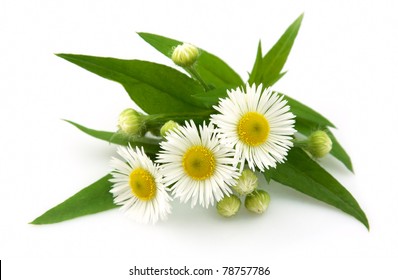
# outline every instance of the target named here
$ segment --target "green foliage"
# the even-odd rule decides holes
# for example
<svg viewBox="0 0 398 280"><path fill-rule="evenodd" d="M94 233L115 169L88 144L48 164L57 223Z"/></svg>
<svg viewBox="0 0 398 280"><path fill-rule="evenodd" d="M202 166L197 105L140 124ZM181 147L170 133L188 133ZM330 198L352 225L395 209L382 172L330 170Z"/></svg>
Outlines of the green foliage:
<svg viewBox="0 0 398 280"><path fill-rule="evenodd" d="M124 60L112 58L90 56L70 54L58 54L58 56L67 60L87 70L107 79L118 82L123 85L132 100L143 110L149 114L167 113L176 112L183 113L198 110L200 105L195 99L190 96L203 92L203 90L199 84L189 77L174 69L166 66L150 62L137 60Z"/></svg>
<svg viewBox="0 0 398 280"><path fill-rule="evenodd" d="M328 134L333 143L332 149L330 152L331 156L332 155L339 160L352 172L354 172L353 166L349 155L348 154L341 145L336 138L329 129L325 128L325 130Z"/></svg>
<svg viewBox="0 0 398 280"><path fill-rule="evenodd" d="M326 171L316 162L309 157L304 151L299 148L292 148L290 151L286 162L278 165L276 169L270 170L272 179L282 184L290 187L300 192L331 205L341 210L354 217L369 229L368 219L353 196L332 176Z"/></svg>
<svg viewBox="0 0 398 280"><path fill-rule="evenodd" d="M201 49L195 67L196 72L185 69L189 73L198 73L203 84L207 91L194 79L173 68L151 62L138 60L125 60L113 58L70 54L58 54L58 56L102 77L119 83L125 88L133 102L146 112L146 130L156 133L165 122L172 120L181 123L192 118L197 124L209 120L210 115L217 112L212 107L227 96L227 90L243 87L244 83L237 73L221 59ZM356 218L369 229L369 224L365 214L350 192L301 149L295 146L289 152L286 162L263 172L267 182L273 180L290 187L302 193L333 206ZM112 185L109 181L112 175L108 174L34 220L31 224L50 224L115 208L112 195L109 191ZM255 62L249 77L249 84L263 85L264 88L271 86L284 76L283 68L290 52L301 25L303 15L300 15L290 26L270 50L263 56L261 42L259 42ZM284 96L296 118L295 128L301 134L307 136L319 129L326 131L334 143L330 153L344 164L349 170L354 171L350 158L331 131L334 126L329 120L311 108L288 96ZM146 137L130 137L124 134L91 129L71 121L66 121L85 133L98 139L119 145L144 147L146 153L152 157L158 152L161 139L154 139ZM150 33L138 33L146 42L171 59L173 48L183 42Z"/></svg>
<svg viewBox="0 0 398 280"><path fill-rule="evenodd" d="M264 57L262 57L261 42L259 43L256 57L253 69L250 75L249 80L250 85L254 84L258 85L263 84L264 88L272 85L285 74L281 72L290 52L301 25L303 14L302 14L291 24L280 38Z"/></svg>
<svg viewBox="0 0 398 280"><path fill-rule="evenodd" d="M216 56L204 50L201 50L195 67L197 71L205 82L210 85L216 88L222 87L231 88L235 88L239 86L244 84L242 80L236 72L222 60ZM170 58L172 54L174 48L183 42L154 34L146 33L142 33L137 33L148 43L160 52Z"/></svg>
<svg viewBox="0 0 398 280"><path fill-rule="evenodd" d="M285 95L284 99L288 101L288 105L290 106L291 110L292 113L296 116L307 121L317 124L318 126L327 127L335 127L329 120L322 115L311 108L294 99L290 97Z"/></svg>
<svg viewBox="0 0 398 280"><path fill-rule="evenodd" d="M205 93L200 93L192 96L201 102L202 104L208 108L212 108L213 106L218 104L220 98L224 98L227 97L227 88L218 88L209 91Z"/></svg>
<svg viewBox="0 0 398 280"><path fill-rule="evenodd" d="M117 207L113 202L113 198L110 192L111 184L109 181L112 175L107 175L77 193L60 204L49 210L30 223L35 225L56 223L82 216L96 213L112 209Z"/></svg>
<svg viewBox="0 0 398 280"><path fill-rule="evenodd" d="M85 133L95 138L103 140L112 143L125 146L129 145L133 147L137 146L138 147L143 147L147 154L154 154L158 152L159 148L159 140L145 137L135 137L133 138L121 133L118 133L103 131L96 130L88 128L74 122L68 120L64 120Z"/></svg>

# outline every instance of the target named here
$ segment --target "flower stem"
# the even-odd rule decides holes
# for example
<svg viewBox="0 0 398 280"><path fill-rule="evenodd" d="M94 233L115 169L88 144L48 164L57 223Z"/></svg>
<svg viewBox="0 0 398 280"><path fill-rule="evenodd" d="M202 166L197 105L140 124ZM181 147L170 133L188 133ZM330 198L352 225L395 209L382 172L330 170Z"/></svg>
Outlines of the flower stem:
<svg viewBox="0 0 398 280"><path fill-rule="evenodd" d="M169 120L180 121L192 119L198 121L202 121L209 118L210 115L216 111L212 110L204 110L202 111L195 112L175 113L171 113L155 114L146 116L146 121L154 123L162 124L165 122Z"/></svg>
<svg viewBox="0 0 398 280"><path fill-rule="evenodd" d="M185 67L185 68L190 75L200 83L205 90L205 91L209 91L211 89L205 82L201 77L199 73L196 70L194 66L188 66L190 67Z"/></svg>
<svg viewBox="0 0 398 280"><path fill-rule="evenodd" d="M293 142L294 146L297 147L302 148L306 148L308 145L308 140L300 140L294 139Z"/></svg>

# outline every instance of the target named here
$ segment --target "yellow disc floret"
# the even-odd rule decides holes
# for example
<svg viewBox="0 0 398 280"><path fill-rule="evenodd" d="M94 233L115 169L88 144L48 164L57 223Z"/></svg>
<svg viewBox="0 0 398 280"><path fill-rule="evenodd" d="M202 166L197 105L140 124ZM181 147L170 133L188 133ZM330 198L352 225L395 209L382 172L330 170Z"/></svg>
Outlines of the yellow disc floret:
<svg viewBox="0 0 398 280"><path fill-rule="evenodd" d="M155 196L156 192L156 183L154 178L150 172L140 167L138 167L131 172L129 178L129 183L132 193L139 199L145 201L151 200Z"/></svg>
<svg viewBox="0 0 398 280"><path fill-rule="evenodd" d="M269 135L270 129L269 123L265 117L261 114L257 112L248 112L243 115L239 121L237 128L237 132L240 140L246 144L250 146L257 146L263 144L267 139Z"/></svg>
<svg viewBox="0 0 398 280"><path fill-rule="evenodd" d="M184 170L188 176L195 180L204 180L212 176L215 170L215 163L216 165L214 154L207 148L203 146L197 145L198 146L193 146L188 149L183 156L182 163Z"/></svg>

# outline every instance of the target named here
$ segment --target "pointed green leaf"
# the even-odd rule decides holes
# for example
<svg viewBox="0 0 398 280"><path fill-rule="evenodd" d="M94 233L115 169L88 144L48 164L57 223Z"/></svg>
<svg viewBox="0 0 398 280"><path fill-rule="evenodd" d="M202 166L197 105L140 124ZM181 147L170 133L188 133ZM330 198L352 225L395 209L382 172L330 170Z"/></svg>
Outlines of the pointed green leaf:
<svg viewBox="0 0 398 280"><path fill-rule="evenodd" d="M302 150L298 148L292 148L290 151L286 162L277 166L277 168L271 170L271 178L276 181L282 184L290 187L309 196L331 205L341 210L354 217L367 227L369 229L367 217L353 196L331 175L321 167L318 163L314 161Z"/></svg>
<svg viewBox="0 0 398 280"><path fill-rule="evenodd" d="M112 58L90 56L70 54L57 54L58 56L102 77L118 82L123 85L132 100L143 110L149 114L177 112L188 112L198 110L200 103L190 96L204 91L199 84L192 79L180 72L172 68L162 65L150 62L137 60L124 60Z"/></svg>
<svg viewBox="0 0 398 280"><path fill-rule="evenodd" d="M216 88L224 87L229 88L235 88L244 84L243 80L240 77L234 70L223 61L216 56L212 54L202 51L198 59L196 69L204 81Z"/></svg>
<svg viewBox="0 0 398 280"><path fill-rule="evenodd" d="M323 127L315 123L302 118L300 116L296 116L295 129L300 133L306 136L308 136L313 132L317 130L322 130L323 128Z"/></svg>
<svg viewBox="0 0 398 280"><path fill-rule="evenodd" d="M282 78L287 72L288 71L283 71L285 72L282 72L276 76L273 80L270 80L270 86L274 85L274 84Z"/></svg>
<svg viewBox="0 0 398 280"><path fill-rule="evenodd" d="M330 130L326 127L310 121L300 118L296 118L295 129L300 133L306 136L308 136L313 132L317 130L323 130L327 132L333 143L332 149L330 153L332 155L337 159L343 163L351 172L354 172L352 163L350 158L348 154Z"/></svg>
<svg viewBox="0 0 398 280"><path fill-rule="evenodd" d="M326 128L325 131L327 132L333 143L332 149L330 152L331 155L338 159L352 172L354 172L353 166L350 158L348 154L341 145L336 138L329 129Z"/></svg>
<svg viewBox="0 0 398 280"><path fill-rule="evenodd" d="M264 176L264 179L265 177L267 183L270 183L272 179L271 174L272 171L268 170L264 170L266 171L262 172Z"/></svg>
<svg viewBox="0 0 398 280"><path fill-rule="evenodd" d="M60 204L49 210L30 223L32 224L39 225L56 223L75 218L108 210L117 207L113 202L112 194L109 192L112 184L109 181L112 175L106 175L89 186L83 189Z"/></svg>
<svg viewBox="0 0 398 280"><path fill-rule="evenodd" d="M133 147L137 146L138 147L143 147L146 153L151 154L156 154L159 150L159 140L145 137L136 137L132 138L123 134L96 130L88 128L74 122L68 120L64 120L85 133L91 136L114 144L126 146L130 144Z"/></svg>
<svg viewBox="0 0 398 280"><path fill-rule="evenodd" d="M205 82L217 88L221 87L234 88L244 84L244 83L238 74L227 64L222 60L216 56L201 49L200 55L196 64L196 69L197 71ZM156 49L167 57L171 58L172 54L174 48L183 43L180 41L172 39L162 36L154 34L140 32L138 35L142 38L148 43Z"/></svg>
<svg viewBox="0 0 398 280"><path fill-rule="evenodd" d="M303 13L291 24L277 42L263 58L259 61L258 55L261 54L261 50L258 50L257 55L254 66L249 78L249 84L262 84L266 87L270 86L277 81L290 52L296 37L300 28L301 23L303 18ZM261 44L259 44L259 48L261 48Z"/></svg>
<svg viewBox="0 0 398 280"><path fill-rule="evenodd" d="M183 42L170 38L169 38L159 35L143 32L138 32L137 34L145 41L161 53L171 59L174 48L179 45L183 43Z"/></svg>
<svg viewBox="0 0 398 280"><path fill-rule="evenodd" d="M218 88L209 91L205 93L201 93L199 94L193 95L193 97L199 100L205 106L209 108L211 108L215 105L218 104L220 98L224 98L227 97L227 88Z"/></svg>
<svg viewBox="0 0 398 280"><path fill-rule="evenodd" d="M250 79L254 79L256 77L262 76L261 75L263 58L262 51L261 39L258 44L258 45L255 62L252 70L249 76L249 83L253 85L253 81ZM257 83L258 85L260 84L258 83Z"/></svg>
<svg viewBox="0 0 398 280"><path fill-rule="evenodd" d="M291 112L298 117L305 120L315 123L320 126L325 127L329 126L330 127L335 127L333 123L332 123L326 118L311 108L296 100L288 96L284 95L284 99L288 100L288 104L291 108Z"/></svg>

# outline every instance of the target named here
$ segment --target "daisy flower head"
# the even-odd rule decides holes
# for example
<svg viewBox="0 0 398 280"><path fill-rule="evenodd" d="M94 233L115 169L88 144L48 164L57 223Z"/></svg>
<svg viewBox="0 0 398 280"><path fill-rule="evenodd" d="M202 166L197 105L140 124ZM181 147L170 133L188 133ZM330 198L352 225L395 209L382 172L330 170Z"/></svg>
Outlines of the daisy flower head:
<svg viewBox="0 0 398 280"><path fill-rule="evenodd" d="M113 195L115 204L121 205L121 210L125 212L129 217L138 222L145 223L155 223L159 220L165 220L171 211L170 197L166 190L163 180L163 176L159 167L150 160L142 148L133 149L131 146L125 147L120 146L117 151L123 160L114 157L111 161L111 165L113 169L111 173L113 177L109 180L113 184L110 191Z"/></svg>
<svg viewBox="0 0 398 280"><path fill-rule="evenodd" d="M168 132L164 141L160 144L161 148L157 161L162 164L162 168L165 175L165 184L171 187L174 196L185 203L190 199L192 208L198 203L204 207L208 208L209 204L213 205L215 200L218 201L232 192L229 186L235 183L235 178L239 175L233 164L234 149L225 145L220 145L218 136L214 132L214 127L211 123L207 126L204 122L198 129L192 119L190 122L186 121L184 126L180 126L178 129Z"/></svg>
<svg viewBox="0 0 398 280"><path fill-rule="evenodd" d="M213 107L220 113L211 116L211 120L217 126L223 141L234 146L236 151L236 164L240 163L240 170L243 170L246 161L250 169L255 170L255 166L262 171L284 161L289 150L293 146L292 137L295 131L294 127L295 117L290 111L290 107L280 94L279 95L268 88L263 91L261 84L259 87L247 85L245 91L239 88L228 92L228 97L220 100L219 104Z"/></svg>

